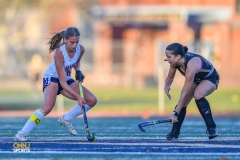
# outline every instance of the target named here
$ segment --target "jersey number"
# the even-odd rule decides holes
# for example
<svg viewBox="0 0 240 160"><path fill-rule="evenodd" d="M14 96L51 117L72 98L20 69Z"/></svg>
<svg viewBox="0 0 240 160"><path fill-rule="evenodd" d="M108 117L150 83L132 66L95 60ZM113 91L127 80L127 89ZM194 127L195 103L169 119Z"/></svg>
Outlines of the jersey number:
<svg viewBox="0 0 240 160"><path fill-rule="evenodd" d="M71 70L70 69L66 69L66 73L68 77L69 76L71 75Z"/></svg>

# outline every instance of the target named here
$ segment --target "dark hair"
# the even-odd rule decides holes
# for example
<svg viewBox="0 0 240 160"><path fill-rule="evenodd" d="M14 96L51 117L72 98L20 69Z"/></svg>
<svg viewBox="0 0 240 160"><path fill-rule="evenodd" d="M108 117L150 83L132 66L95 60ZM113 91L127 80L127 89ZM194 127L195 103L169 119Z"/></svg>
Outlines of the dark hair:
<svg viewBox="0 0 240 160"><path fill-rule="evenodd" d="M188 48L187 47L182 45L183 44L177 43L173 43L169 45L166 47L166 50L171 51L173 55L174 53L175 57L177 55L181 55L182 58L185 54L186 52L187 54Z"/></svg>
<svg viewBox="0 0 240 160"><path fill-rule="evenodd" d="M74 27L70 27L68 28L64 31L59 32L55 33L52 34L55 35L51 38L47 44L51 45L50 46L49 49L49 53L53 51L60 46L60 42L61 42L63 38L69 39L69 37L74 36L80 36L80 33L78 29Z"/></svg>

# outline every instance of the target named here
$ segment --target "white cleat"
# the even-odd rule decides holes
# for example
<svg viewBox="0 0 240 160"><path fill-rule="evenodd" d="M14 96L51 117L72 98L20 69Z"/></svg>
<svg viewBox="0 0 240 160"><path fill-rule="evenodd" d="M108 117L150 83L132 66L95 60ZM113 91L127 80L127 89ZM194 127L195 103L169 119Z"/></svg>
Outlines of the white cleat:
<svg viewBox="0 0 240 160"><path fill-rule="evenodd" d="M66 127L67 130L71 135L76 136L77 134L77 133L73 127L71 121L67 120L64 120L63 117L65 116L63 116L58 119L58 123L63 126Z"/></svg>
<svg viewBox="0 0 240 160"><path fill-rule="evenodd" d="M15 135L14 140L15 141L20 141L21 142L28 141L27 135L21 131L20 131Z"/></svg>

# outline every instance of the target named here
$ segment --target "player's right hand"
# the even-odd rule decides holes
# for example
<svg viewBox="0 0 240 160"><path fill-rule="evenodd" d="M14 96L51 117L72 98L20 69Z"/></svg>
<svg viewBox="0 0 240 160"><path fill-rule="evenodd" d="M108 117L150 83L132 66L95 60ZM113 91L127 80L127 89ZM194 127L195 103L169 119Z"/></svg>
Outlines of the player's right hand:
<svg viewBox="0 0 240 160"><path fill-rule="evenodd" d="M170 100L171 100L171 96L169 92L170 90L170 86L165 86L164 90L169 99Z"/></svg>
<svg viewBox="0 0 240 160"><path fill-rule="evenodd" d="M173 123L179 122L176 116L172 114L173 115L170 115L169 119L171 119L171 122L169 123L175 124Z"/></svg>
<svg viewBox="0 0 240 160"><path fill-rule="evenodd" d="M86 102L83 98L79 96L78 101L79 106L82 108L84 103L85 105L86 103Z"/></svg>

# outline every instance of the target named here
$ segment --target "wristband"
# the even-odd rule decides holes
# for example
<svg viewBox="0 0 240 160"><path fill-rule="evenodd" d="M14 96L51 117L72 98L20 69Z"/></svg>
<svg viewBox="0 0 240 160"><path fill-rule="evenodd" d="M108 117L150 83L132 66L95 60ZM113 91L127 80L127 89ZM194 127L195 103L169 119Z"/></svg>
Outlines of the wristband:
<svg viewBox="0 0 240 160"><path fill-rule="evenodd" d="M178 112L174 110L172 114L176 116L177 118L179 114Z"/></svg>

